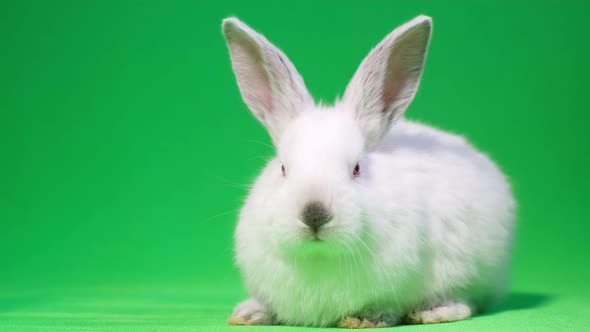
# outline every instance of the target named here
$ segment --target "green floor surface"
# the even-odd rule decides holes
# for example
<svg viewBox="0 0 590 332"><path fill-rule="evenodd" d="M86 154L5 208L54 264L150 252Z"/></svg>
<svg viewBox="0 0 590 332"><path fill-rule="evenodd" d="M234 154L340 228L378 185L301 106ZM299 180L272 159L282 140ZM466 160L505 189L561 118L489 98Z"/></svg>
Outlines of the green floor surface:
<svg viewBox="0 0 590 332"><path fill-rule="evenodd" d="M226 325L225 321L234 304L241 299L241 291L229 292L225 289L217 289L204 286L175 288L154 285L150 287L120 288L105 288L34 290L22 290L15 292L3 292L0 298L0 331L24 332L45 331L75 331L118 332L168 331L172 332L209 331L327 331L335 329L315 329L285 326L259 327L240 327ZM430 331L590 331L590 308L586 294L567 294L527 291L514 291L490 311L465 321L432 325L398 326L384 330L415 332Z"/></svg>

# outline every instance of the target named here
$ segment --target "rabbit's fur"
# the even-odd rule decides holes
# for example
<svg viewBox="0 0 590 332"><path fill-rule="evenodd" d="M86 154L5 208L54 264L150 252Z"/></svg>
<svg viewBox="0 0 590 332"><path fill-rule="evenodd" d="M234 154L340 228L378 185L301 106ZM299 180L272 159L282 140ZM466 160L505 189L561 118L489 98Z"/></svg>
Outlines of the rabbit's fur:
<svg viewBox="0 0 590 332"><path fill-rule="evenodd" d="M235 18L224 19L223 29L242 96L253 113L266 127L277 149L277 156L269 162L256 181L241 212L235 235L236 260L252 298L240 303L229 320L232 324L286 324L316 326L369 327L389 326L400 322L431 323L465 319L501 294L506 289L514 218L514 203L509 185L501 172L486 156L475 149L461 137L421 124L403 119L402 115L413 98L419 83L431 32L431 18L420 16L391 32L362 62L341 100L332 107L315 105L296 69L282 52L262 36ZM316 233L302 219L302 212L312 201L324 207L329 219Z"/></svg>

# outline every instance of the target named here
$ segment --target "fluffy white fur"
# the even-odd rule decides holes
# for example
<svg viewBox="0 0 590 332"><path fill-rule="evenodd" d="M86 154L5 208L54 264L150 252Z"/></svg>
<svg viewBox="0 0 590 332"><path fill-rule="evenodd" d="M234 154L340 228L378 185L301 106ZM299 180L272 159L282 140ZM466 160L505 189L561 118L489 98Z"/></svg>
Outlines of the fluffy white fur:
<svg viewBox="0 0 590 332"><path fill-rule="evenodd" d="M315 106L301 78L287 57L262 36L235 18L224 19L223 29L242 96L254 114L267 128L277 148L277 156L269 162L256 181L242 210L235 235L236 259L252 297L238 305L229 321L234 324L285 324L317 326L368 327L392 326L404 319L413 323L431 323L465 319L501 294L506 287L513 226L514 203L507 180L496 166L461 137L403 119L402 115L416 92L423 66L431 30L431 18L420 16L390 33L364 60L348 86L342 100L332 107ZM333 219L322 228L317 242L300 218L303 206L312 201L322 202L333 213ZM352 176L356 163L360 165L360 176Z"/></svg>

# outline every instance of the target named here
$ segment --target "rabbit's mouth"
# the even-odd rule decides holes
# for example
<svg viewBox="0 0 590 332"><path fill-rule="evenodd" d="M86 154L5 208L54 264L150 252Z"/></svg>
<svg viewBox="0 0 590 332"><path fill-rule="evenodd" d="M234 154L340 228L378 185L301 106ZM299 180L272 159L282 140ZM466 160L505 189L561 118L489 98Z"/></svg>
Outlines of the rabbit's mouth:
<svg viewBox="0 0 590 332"><path fill-rule="evenodd" d="M288 255L294 257L296 261L300 258L312 259L313 260L325 260L334 256L337 256L340 251L334 243L330 241L323 240L320 238L317 239L313 238L311 239L307 239L287 248Z"/></svg>
<svg viewBox="0 0 590 332"><path fill-rule="evenodd" d="M323 229L318 232L305 231L296 240L283 243L283 249L286 255L295 259L302 258L317 260L323 260L343 255L347 252L345 243L337 238L335 236L329 229Z"/></svg>
<svg viewBox="0 0 590 332"><path fill-rule="evenodd" d="M303 241L305 242L320 243L329 242L330 240L330 233L328 229L322 229L310 229L306 231L303 237Z"/></svg>

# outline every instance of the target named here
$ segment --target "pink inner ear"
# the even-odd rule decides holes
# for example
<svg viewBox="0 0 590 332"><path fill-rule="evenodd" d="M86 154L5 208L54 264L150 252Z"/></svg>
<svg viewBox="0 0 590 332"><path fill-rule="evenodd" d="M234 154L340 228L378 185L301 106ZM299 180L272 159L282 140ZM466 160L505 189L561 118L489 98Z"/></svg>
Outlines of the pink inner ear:
<svg viewBox="0 0 590 332"><path fill-rule="evenodd" d="M272 89L266 68L264 67L263 58L260 50L249 37L243 35L239 33L233 36L230 46L233 50L234 54L234 70L239 84L245 100L249 104L259 106L252 109L254 112L258 108L266 112L272 112ZM264 114L257 115L264 119Z"/></svg>
<svg viewBox="0 0 590 332"><path fill-rule="evenodd" d="M268 79L263 72L254 70L252 74L250 83L252 86L253 93L260 103L264 109L268 112L272 112L272 100L271 87Z"/></svg>
<svg viewBox="0 0 590 332"><path fill-rule="evenodd" d="M404 67L400 62L400 55L398 49L398 44L392 50L388 59L386 73L384 79L384 83L382 95L382 100L384 107L382 112L388 112L394 101L394 100L398 98L408 77L407 72Z"/></svg>
<svg viewBox="0 0 590 332"><path fill-rule="evenodd" d="M383 112L388 112L396 101L405 98L404 93L406 93L405 89L416 84L421 68L424 57L425 47L427 43L424 39L428 39L428 30L415 28L408 32L393 44L389 53L386 65L387 66L383 84L382 100L384 107Z"/></svg>

